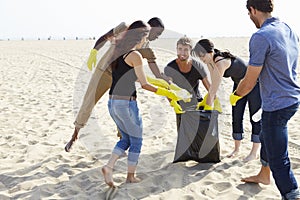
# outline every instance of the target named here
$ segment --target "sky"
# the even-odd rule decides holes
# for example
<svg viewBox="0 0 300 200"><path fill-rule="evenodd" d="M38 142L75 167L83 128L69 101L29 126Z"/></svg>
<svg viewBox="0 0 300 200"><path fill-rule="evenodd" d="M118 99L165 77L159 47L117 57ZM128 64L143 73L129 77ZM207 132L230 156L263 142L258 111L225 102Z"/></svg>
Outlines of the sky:
<svg viewBox="0 0 300 200"><path fill-rule="evenodd" d="M244 36L248 37L257 30L249 18L245 0L150 0L146 1L142 0L39 0L0 0L0 39L4 40L8 39L18 39L22 38L27 39L47 38L51 36L53 38L79 38L98 37L105 33L118 24L123 21L129 24L134 21L140 19L146 21L152 17L156 16L162 19L166 29L174 31L192 37L231 37ZM300 25L295 16L299 10L297 6L299 0L274 0L274 9L273 16L278 17L285 22L298 33L300 33Z"/></svg>

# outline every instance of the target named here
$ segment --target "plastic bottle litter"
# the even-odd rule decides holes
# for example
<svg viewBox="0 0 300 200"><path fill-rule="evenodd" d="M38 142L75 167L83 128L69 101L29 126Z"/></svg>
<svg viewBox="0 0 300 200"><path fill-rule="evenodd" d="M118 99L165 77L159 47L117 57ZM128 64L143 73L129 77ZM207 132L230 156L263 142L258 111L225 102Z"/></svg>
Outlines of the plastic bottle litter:
<svg viewBox="0 0 300 200"><path fill-rule="evenodd" d="M259 122L257 121L261 120L262 111L261 107L252 117L252 120L255 122Z"/></svg>

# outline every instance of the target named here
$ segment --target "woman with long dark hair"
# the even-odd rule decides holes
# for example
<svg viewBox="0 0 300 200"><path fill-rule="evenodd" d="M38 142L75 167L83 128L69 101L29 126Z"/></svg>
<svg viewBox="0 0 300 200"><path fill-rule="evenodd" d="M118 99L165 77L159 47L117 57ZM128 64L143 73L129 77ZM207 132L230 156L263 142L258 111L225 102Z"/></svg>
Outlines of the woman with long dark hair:
<svg viewBox="0 0 300 200"><path fill-rule="evenodd" d="M110 187L114 187L113 178L113 168L118 158L124 154L127 149L128 151L128 170L126 182L131 183L139 182L139 179L135 177L135 173L142 145L142 131L143 133L142 121L136 101L137 95L135 83L138 79L143 89L165 96L173 100L178 100L178 97L172 91L159 87L155 87L147 82L146 76L143 69L142 56L137 50L146 42L150 29L149 25L141 21L136 21L130 25L123 37L116 41L116 47L113 54L108 63L109 65L111 62L112 72L112 84L109 93L109 99L108 104L109 112L121 133L122 137L116 144L113 150L110 158L107 164L102 169L105 181Z"/></svg>
<svg viewBox="0 0 300 200"><path fill-rule="evenodd" d="M247 68L247 64L243 60L227 51L221 51L214 48L214 44L208 39L200 39L193 49L193 54L198 57L207 65L210 72L211 78L211 85L208 93L203 103L204 109L207 107L209 108L213 106L214 100L216 97L217 91L221 83L222 77L229 77L234 81L233 87L233 91L236 90L237 86L241 79L245 76ZM261 121L253 121L252 117L261 107L261 99L260 94L259 83L258 81L256 85L251 92L247 95L234 106L232 108L232 136L235 141L235 146L233 152L227 156L232 157L236 156L239 152L241 141L244 137L243 122L243 117L245 110L246 104L248 103L249 110L250 116L250 120L252 127L252 131L251 140L253 143L251 151L244 161L249 161L257 158L258 151L260 144L259 135L261 131Z"/></svg>

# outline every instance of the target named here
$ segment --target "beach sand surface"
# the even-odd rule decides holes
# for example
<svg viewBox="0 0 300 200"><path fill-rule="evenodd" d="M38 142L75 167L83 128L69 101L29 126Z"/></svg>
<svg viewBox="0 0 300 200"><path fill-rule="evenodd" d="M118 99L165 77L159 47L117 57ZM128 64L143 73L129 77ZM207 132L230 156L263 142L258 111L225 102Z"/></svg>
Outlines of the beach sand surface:
<svg viewBox="0 0 300 200"><path fill-rule="evenodd" d="M108 189L100 170L106 163L115 144L118 140L116 133L116 127L108 112L107 106L108 94L105 94L95 107L86 127L80 131L79 137L69 153L64 151L64 147L73 133L75 115L79 108L91 74L86 67L86 61L95 41L90 40L40 41L23 41L0 41L0 164L0 199L105 199ZM251 128L249 120L249 114L247 109L244 118L245 138L242 143L240 154L234 158L225 157L233 150L234 144L231 135L231 107L228 99L231 92L232 84L231 79L224 79L220 88L218 95L221 101L223 113L219 115L219 137L221 153L221 162L216 164L208 163L198 163L193 161L183 162L172 164L177 140L175 113L165 98L141 89L138 84L138 103L143 120L144 130L144 139L136 176L143 180L136 184L126 184L127 157L120 158L116 164L114 171L114 180L118 188L114 199L149 199L153 200L170 199L184 199L188 200L197 199L228 199L232 200L253 199L280 199L280 194L276 187L273 178L270 185L253 184L245 184L239 180L247 176L257 174L260 169L261 165L258 159L245 163L243 159L250 151L252 145L250 141ZM289 123L289 153L296 178L300 181L300 141L299 137L300 123L300 114L298 111ZM249 38L211 38L218 49L226 49L248 61L248 44ZM175 48L177 39L161 39L152 43L157 55L157 61L161 70L169 62L176 58ZM204 93L204 89L202 85L200 89ZM146 74L151 73L146 68ZM101 50L97 58L101 56Z"/></svg>

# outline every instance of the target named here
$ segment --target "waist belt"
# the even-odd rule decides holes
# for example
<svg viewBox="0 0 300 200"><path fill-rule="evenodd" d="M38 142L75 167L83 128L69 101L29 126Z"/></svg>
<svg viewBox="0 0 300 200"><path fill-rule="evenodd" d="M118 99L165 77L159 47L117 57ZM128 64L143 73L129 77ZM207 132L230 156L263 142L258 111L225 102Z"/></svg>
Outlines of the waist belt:
<svg viewBox="0 0 300 200"><path fill-rule="evenodd" d="M110 100L111 99L118 100L124 100L135 101L136 99L136 97L134 96L128 96L114 95L109 95Z"/></svg>

